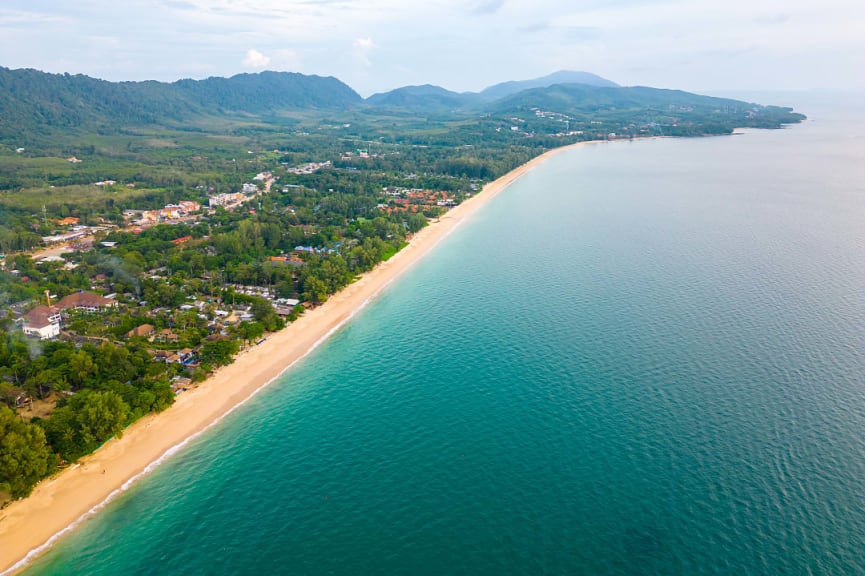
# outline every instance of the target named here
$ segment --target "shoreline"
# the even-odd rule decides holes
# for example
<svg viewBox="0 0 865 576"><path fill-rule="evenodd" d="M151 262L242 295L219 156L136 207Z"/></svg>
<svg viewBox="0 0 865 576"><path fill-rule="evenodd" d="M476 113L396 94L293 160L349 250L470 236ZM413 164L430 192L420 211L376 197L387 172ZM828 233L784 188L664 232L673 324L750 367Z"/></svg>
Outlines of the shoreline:
<svg viewBox="0 0 865 576"><path fill-rule="evenodd" d="M178 395L173 405L161 413L147 415L128 427L121 438L114 438L72 466L40 482L28 498L13 502L0 511L0 576L14 573L21 570L148 473L251 399L310 353L348 322L381 292L427 254L461 224L519 178L552 156L568 150L605 141L585 141L549 150L484 186L482 190L449 211L414 235L407 246L314 309L309 310L283 330L269 335L266 341L236 356L232 364L220 368L194 389Z"/></svg>

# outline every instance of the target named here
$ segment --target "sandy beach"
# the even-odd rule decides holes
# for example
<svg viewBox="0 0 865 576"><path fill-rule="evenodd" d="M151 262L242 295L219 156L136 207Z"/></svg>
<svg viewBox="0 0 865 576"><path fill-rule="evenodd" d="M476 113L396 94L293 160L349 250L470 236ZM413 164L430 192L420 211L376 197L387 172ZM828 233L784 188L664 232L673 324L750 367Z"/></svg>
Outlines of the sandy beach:
<svg viewBox="0 0 865 576"><path fill-rule="evenodd" d="M266 341L239 355L232 364L220 369L197 388L179 395L174 405L161 414L147 416L126 429L122 438L110 440L95 453L39 484L29 498L14 502L0 512L0 576L19 570L154 467L247 400L302 358L346 322L371 299L426 254L456 227L515 180L551 155L587 143L581 143L547 152L484 187L483 191L452 210L414 236L405 248L315 309L309 311L285 329L268 337Z"/></svg>

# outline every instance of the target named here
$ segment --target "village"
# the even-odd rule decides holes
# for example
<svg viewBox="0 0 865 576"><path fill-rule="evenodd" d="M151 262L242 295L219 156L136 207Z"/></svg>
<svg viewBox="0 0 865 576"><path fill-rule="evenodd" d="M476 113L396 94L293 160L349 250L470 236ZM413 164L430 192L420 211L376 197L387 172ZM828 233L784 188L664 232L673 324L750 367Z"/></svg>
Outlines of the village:
<svg viewBox="0 0 865 576"><path fill-rule="evenodd" d="M271 172L261 172L237 192L208 194L205 203L197 199L184 199L153 210L123 210L124 225L83 226L75 216L54 220L58 233L43 238L43 246L32 253L0 257L0 269L25 286L41 287L36 298L11 304L7 315L28 339L40 342L66 342L76 348L112 346L143 350L177 395L202 381L216 366L230 362L233 355L263 340L269 331L277 330L337 289L338 284L319 287L317 292L300 288L308 263L336 257L358 263L369 246L352 237L327 243L302 243L269 251L256 265L273 277L264 282L243 263L229 271L194 265L219 251L210 238L195 232L197 224L207 224L219 210L229 214L269 193L277 180ZM382 187L375 210L401 224L378 233L385 240L406 235L425 225L428 217L439 215L472 194L396 186ZM164 261L165 254L174 254L170 262L193 264L185 271L162 265L151 269L131 267L129 262ZM50 415L49 405L64 386L40 387L40 416ZM307 175L332 167L328 160L287 168L286 174ZM15 389L15 405L33 415L33 390ZM299 239L312 239L317 233L317 226L298 223ZM160 256L140 257L152 243L171 247ZM256 213L252 207L237 214L238 222ZM280 189L283 195L298 189L296 185L287 184ZM295 206L287 205L285 213L295 218Z"/></svg>

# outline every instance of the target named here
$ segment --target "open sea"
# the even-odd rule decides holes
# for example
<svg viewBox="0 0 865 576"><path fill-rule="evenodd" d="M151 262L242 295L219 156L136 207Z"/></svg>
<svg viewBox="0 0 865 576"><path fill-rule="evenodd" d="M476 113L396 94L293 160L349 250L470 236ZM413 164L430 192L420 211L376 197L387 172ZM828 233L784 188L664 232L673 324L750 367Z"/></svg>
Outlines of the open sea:
<svg viewBox="0 0 865 576"><path fill-rule="evenodd" d="M557 155L507 189L302 363L109 505L26 571L31 575L532 575L865 574L865 108L825 101L788 101L811 119L789 129L701 139L669 139L592 145Z"/></svg>

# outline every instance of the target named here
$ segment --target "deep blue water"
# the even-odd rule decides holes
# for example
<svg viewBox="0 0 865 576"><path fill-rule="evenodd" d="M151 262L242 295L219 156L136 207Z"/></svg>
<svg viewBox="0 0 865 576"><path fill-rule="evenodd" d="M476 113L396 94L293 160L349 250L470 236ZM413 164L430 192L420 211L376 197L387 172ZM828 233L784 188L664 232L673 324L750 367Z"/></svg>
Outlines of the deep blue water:
<svg viewBox="0 0 865 576"><path fill-rule="evenodd" d="M865 116L821 106L805 124L781 131L751 131L739 136L592 145L556 156L506 190L296 369L140 483L38 562L28 574L611 574L865 574Z"/></svg>

